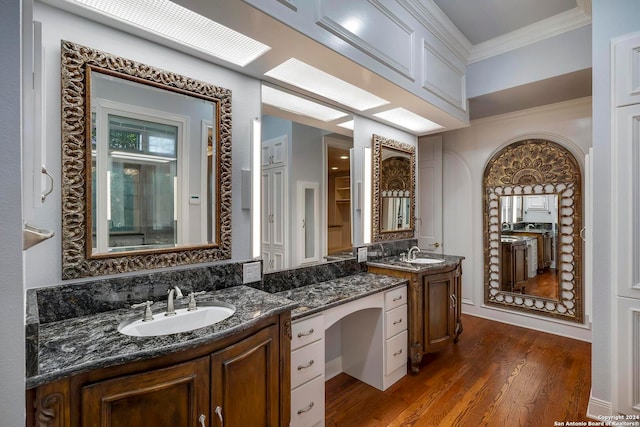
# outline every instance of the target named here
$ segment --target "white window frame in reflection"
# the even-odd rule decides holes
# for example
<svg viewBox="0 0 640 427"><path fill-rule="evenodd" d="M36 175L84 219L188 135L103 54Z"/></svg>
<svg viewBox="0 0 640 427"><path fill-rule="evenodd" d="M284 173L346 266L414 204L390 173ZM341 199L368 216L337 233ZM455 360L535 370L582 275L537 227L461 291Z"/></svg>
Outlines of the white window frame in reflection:
<svg viewBox="0 0 640 427"><path fill-rule="evenodd" d="M188 235L188 216L184 210L185 203L179 203L188 192L188 180L184 178L184 174L188 169L188 153L183 152L186 148L184 143L188 138L189 121L188 117L113 101L104 99L94 99L93 104L96 120L96 150L91 152L95 158L97 183L93 182L96 187L96 216L93 220L96 227L96 235L93 246L94 253L101 254L128 249L148 248L152 246L125 245L120 247L111 247L109 242L110 238L109 223L112 219L111 206L111 185L109 175L113 178L112 167L112 158L128 159L147 163L164 163L176 161L176 172L172 186L174 190L173 201L173 213L176 228L175 241L167 244L153 247L173 247L185 244L185 240ZM177 127L176 137L177 139L175 153L177 157L172 157L140 153L125 153L117 150L110 152L109 144L100 142L108 141L109 129L109 118L113 115Z"/></svg>

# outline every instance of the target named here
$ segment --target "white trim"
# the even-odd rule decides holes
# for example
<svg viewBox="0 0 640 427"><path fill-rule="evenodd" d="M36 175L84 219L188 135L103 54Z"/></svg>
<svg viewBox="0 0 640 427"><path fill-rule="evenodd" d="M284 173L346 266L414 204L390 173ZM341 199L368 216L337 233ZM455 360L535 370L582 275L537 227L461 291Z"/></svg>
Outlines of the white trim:
<svg viewBox="0 0 640 427"><path fill-rule="evenodd" d="M325 382L335 377L343 372L342 360L342 356L338 356L332 360L325 362L325 370L324 377Z"/></svg>
<svg viewBox="0 0 640 427"><path fill-rule="evenodd" d="M540 106L492 116L482 118L473 120L470 121L471 126L479 124L502 121L502 120L519 118L523 117L527 117L540 112L548 112L572 107L587 106L591 108L592 104L592 96L586 97Z"/></svg>
<svg viewBox="0 0 640 427"><path fill-rule="evenodd" d="M471 43L453 23L445 13L431 0L397 0L424 28L430 32L454 54L461 60L466 63L473 47Z"/></svg>
<svg viewBox="0 0 640 427"><path fill-rule="evenodd" d="M590 394L590 397L587 410L587 417L600 420L604 417L608 417L613 415L612 403L600 399L594 398L592 394Z"/></svg>
<svg viewBox="0 0 640 427"><path fill-rule="evenodd" d="M429 31L433 33L450 50L468 64L476 62L532 44L582 27L591 24L591 0L577 0L577 7L567 11L529 25L478 44L473 45L432 0L397 0L405 9Z"/></svg>
<svg viewBox="0 0 640 427"><path fill-rule="evenodd" d="M578 7L556 15L486 41L473 46L468 59L469 64L476 62L533 44L546 39L557 36L582 27L591 24L591 17Z"/></svg>

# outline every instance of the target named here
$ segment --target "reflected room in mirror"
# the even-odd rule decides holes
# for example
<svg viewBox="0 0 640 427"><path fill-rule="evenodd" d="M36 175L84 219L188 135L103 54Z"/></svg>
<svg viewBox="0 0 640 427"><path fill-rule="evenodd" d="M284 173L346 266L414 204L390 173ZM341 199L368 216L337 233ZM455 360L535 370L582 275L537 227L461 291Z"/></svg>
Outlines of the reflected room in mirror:
<svg viewBox="0 0 640 427"><path fill-rule="evenodd" d="M225 259L231 257L231 94L229 90L93 49L62 41L62 119L63 279L110 274Z"/></svg>
<svg viewBox="0 0 640 427"><path fill-rule="evenodd" d="M351 132L344 129L337 133L336 125L295 116L291 111L284 111L264 104L262 121L261 203L262 207L261 242L261 253L264 273L311 265L353 257L352 248L351 193L351 150L354 146Z"/></svg>
<svg viewBox="0 0 640 427"><path fill-rule="evenodd" d="M164 248L215 243L214 180L213 120L216 113L214 103L178 93L141 84L95 71L90 71L91 93L91 133L92 173L90 182L92 190L91 235L93 254Z"/></svg>
<svg viewBox="0 0 640 427"><path fill-rule="evenodd" d="M373 135L373 220L373 241L393 240L413 237L415 201L415 147L375 135Z"/></svg>
<svg viewBox="0 0 640 427"><path fill-rule="evenodd" d="M500 269L501 273L500 288L503 290L557 300L558 296L557 241L558 215L558 196L554 194L542 194L540 195L516 195L500 197L501 234L500 251Z"/></svg>

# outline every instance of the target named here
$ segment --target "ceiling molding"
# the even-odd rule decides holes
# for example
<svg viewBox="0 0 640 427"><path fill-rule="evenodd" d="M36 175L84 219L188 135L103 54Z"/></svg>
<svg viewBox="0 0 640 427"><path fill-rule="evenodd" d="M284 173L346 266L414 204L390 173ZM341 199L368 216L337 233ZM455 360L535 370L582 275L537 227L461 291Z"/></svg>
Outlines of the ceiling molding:
<svg viewBox="0 0 640 427"><path fill-rule="evenodd" d="M425 28L431 32L455 54L466 63L470 64L544 40L587 25L591 24L591 0L577 0L577 7L571 10L559 14L511 32L475 45L470 42L437 5L433 0L396 0Z"/></svg>
<svg viewBox="0 0 640 427"><path fill-rule="evenodd" d="M591 24L591 16L586 13L581 7L577 7L568 11L556 15L495 38L486 41L473 46L468 60L468 64L476 62L544 40L582 27ZM578 3L588 4L590 9L590 1L586 0Z"/></svg>
<svg viewBox="0 0 640 427"><path fill-rule="evenodd" d="M467 62L473 46L469 41L442 10L431 0L397 0L423 27L430 32L462 61Z"/></svg>

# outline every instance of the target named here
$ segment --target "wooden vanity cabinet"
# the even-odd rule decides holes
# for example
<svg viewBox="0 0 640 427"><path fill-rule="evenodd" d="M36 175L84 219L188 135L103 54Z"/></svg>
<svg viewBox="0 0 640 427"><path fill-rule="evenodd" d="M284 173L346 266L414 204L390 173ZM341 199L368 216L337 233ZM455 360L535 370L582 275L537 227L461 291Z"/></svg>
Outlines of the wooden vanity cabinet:
<svg viewBox="0 0 640 427"><path fill-rule="evenodd" d="M456 343L463 329L461 318L462 269L460 263L452 267L448 266L417 273L373 266L368 267L369 272L404 278L409 280L408 295L408 337L409 357L412 373L418 373L421 362L424 354L439 351L451 343Z"/></svg>
<svg viewBox="0 0 640 427"><path fill-rule="evenodd" d="M82 410L82 425L99 427L134 426L161 426L166 425L196 427L201 416L205 420L209 420L209 361L207 357L165 368L98 382L82 388L81 406Z"/></svg>
<svg viewBox="0 0 640 427"><path fill-rule="evenodd" d="M27 415L27 426L70 427L163 427L282 426L288 426L290 417L290 335L291 331L290 314L286 313L269 319L239 334L191 349L160 357L92 371L42 385L27 391L27 405L33 404Z"/></svg>
<svg viewBox="0 0 640 427"><path fill-rule="evenodd" d="M238 343L217 352L211 356L211 377L213 382L211 388L212 426L277 426L279 418L279 407L280 401L278 397L279 383L278 330L274 327L269 327Z"/></svg>
<svg viewBox="0 0 640 427"><path fill-rule="evenodd" d="M501 261L500 271L501 279L501 290L511 292L524 292L525 286L528 279L528 260L527 253L528 247L525 240L516 242L501 242L501 251L500 255Z"/></svg>
<svg viewBox="0 0 640 427"><path fill-rule="evenodd" d="M551 266L555 258L553 251L553 233L549 231L540 233L521 231L515 231L509 234L520 236L536 237L537 243L537 258L538 262L537 269L538 274L543 273L545 269Z"/></svg>

